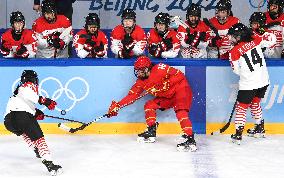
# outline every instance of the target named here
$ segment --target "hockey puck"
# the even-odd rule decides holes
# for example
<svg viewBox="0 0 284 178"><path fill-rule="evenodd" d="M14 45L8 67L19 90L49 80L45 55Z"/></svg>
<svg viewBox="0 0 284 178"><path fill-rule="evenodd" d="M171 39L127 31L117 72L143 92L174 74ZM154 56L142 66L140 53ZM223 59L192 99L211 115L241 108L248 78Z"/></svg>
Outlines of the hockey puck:
<svg viewBox="0 0 284 178"><path fill-rule="evenodd" d="M61 115L66 115L66 111L64 110L62 110L61 113Z"/></svg>

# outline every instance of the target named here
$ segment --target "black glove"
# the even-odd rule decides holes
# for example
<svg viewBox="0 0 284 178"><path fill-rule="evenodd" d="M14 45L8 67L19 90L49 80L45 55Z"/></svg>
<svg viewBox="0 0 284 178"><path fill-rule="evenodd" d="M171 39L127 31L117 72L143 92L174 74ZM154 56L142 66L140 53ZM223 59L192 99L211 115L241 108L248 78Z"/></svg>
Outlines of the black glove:
<svg viewBox="0 0 284 178"><path fill-rule="evenodd" d="M212 38L211 43L212 47L220 47L219 42L222 38L219 36L214 36L216 37Z"/></svg>
<svg viewBox="0 0 284 178"><path fill-rule="evenodd" d="M197 32L192 33L194 34L188 34L188 37L185 41L185 43L191 45L195 38L197 34Z"/></svg>
<svg viewBox="0 0 284 178"><path fill-rule="evenodd" d="M167 51L173 48L172 39L173 38L165 38L167 39L163 39L161 44L162 46L163 51Z"/></svg>
<svg viewBox="0 0 284 178"><path fill-rule="evenodd" d="M53 47L57 49L63 49L65 45L65 43L62 39L58 38L54 38L53 41Z"/></svg>
<svg viewBox="0 0 284 178"><path fill-rule="evenodd" d="M86 44L92 46L90 47L94 47L96 44L96 42L91 39L87 39L85 42Z"/></svg>
<svg viewBox="0 0 284 178"><path fill-rule="evenodd" d="M159 46L155 44L151 44L149 47L149 52L152 56L156 57L160 57L162 52L160 47Z"/></svg>
<svg viewBox="0 0 284 178"><path fill-rule="evenodd" d="M123 40L121 41L124 46L126 46L130 45L133 41L133 39L129 33L126 33Z"/></svg>
<svg viewBox="0 0 284 178"><path fill-rule="evenodd" d="M40 110L36 108L36 112L34 117L35 117L36 120L43 120L44 118L44 113Z"/></svg>
<svg viewBox="0 0 284 178"><path fill-rule="evenodd" d="M22 43L20 47L17 51L16 54L16 56L23 57L25 56L21 56L26 52L27 52L27 49ZM27 57L27 56L26 55L26 57Z"/></svg>
<svg viewBox="0 0 284 178"><path fill-rule="evenodd" d="M99 52L103 51L104 49L104 45L101 41L99 46L95 46L94 49L96 53Z"/></svg>
<svg viewBox="0 0 284 178"><path fill-rule="evenodd" d="M6 53L10 52L10 49L7 48L3 45L5 44L2 44L1 49L3 52L8 52Z"/></svg>
<svg viewBox="0 0 284 178"><path fill-rule="evenodd" d="M131 58L130 53L130 51L126 49L121 49L123 50L119 51L118 56L118 58L126 58L127 59Z"/></svg>
<svg viewBox="0 0 284 178"><path fill-rule="evenodd" d="M200 32L199 42L200 41L205 41L206 39L206 32Z"/></svg>

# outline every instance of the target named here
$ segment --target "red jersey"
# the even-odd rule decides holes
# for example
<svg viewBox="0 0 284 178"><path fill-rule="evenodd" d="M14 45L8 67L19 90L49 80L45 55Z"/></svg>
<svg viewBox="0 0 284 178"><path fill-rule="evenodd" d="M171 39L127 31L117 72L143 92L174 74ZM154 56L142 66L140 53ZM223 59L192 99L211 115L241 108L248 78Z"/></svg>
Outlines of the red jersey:
<svg viewBox="0 0 284 178"><path fill-rule="evenodd" d="M146 35L144 31L139 25L135 25L134 29L133 30L130 35L131 36L133 40L134 46L132 50L130 55L133 56L138 56L143 54L146 46ZM117 57L120 50L121 51L123 48L122 40L124 39L126 33L123 26L122 25L118 25L112 30L111 35L111 50Z"/></svg>
<svg viewBox="0 0 284 178"><path fill-rule="evenodd" d="M278 18L273 20L270 16L268 12L265 12L266 18L266 24L269 24L275 22L279 22L280 24L281 25L276 25L269 28L268 31L268 32L273 33L276 37L277 39L276 44L273 50L275 52L268 58L281 58L281 53L283 52L284 48L283 42L284 36L284 14L282 13Z"/></svg>
<svg viewBox="0 0 284 178"><path fill-rule="evenodd" d="M74 37L73 42L73 46L74 46L77 53L78 57L82 58L91 57L95 58L96 57L102 57L106 58L107 57L108 41L106 35L100 30L98 30L98 32L97 36L93 35L92 36L88 34L88 33L85 29L81 29ZM86 51L84 48L84 44L86 43L87 37L84 36L90 36L92 41L94 41L96 45L96 46L100 46L101 44L104 46L103 50L100 51L96 54L92 54L92 51Z"/></svg>
<svg viewBox="0 0 284 178"><path fill-rule="evenodd" d="M220 24L217 18L218 17L214 17L209 20L210 22L218 31L219 36L222 38L222 42L220 47L219 48L220 57L223 59L225 58L228 59L228 53L233 47L230 43L227 35L229 28L233 26L235 24L239 23L239 19L235 17L231 16L229 16L226 23L224 24ZM211 48L209 51L208 57L213 58L217 58L218 56L218 51L216 51L216 48ZM211 38L214 38L216 35L212 30L211 33Z"/></svg>
<svg viewBox="0 0 284 178"><path fill-rule="evenodd" d="M10 50L10 52L8 52L0 50L0 51L6 59L7 58L11 58L16 57L15 55L17 51L18 47L19 49L21 45L24 45L27 49L28 54L28 58L34 58L36 53L37 48L37 44L35 35L34 35L33 31L26 29L23 30L21 37L18 41L15 40L12 35L12 29L8 29L5 33L2 34L1 43L4 47Z"/></svg>
<svg viewBox="0 0 284 178"><path fill-rule="evenodd" d="M171 29L170 28L164 37L166 39L171 39L172 41L173 46L172 48L162 52L161 55L162 58L173 58L177 57L178 54L180 49L180 42L179 37L177 32ZM152 45L159 45L163 40L163 38L159 35L155 29L152 29L148 32L147 37L149 47Z"/></svg>
<svg viewBox="0 0 284 178"><path fill-rule="evenodd" d="M35 33L38 40L38 46L37 57L42 58L51 58L53 57L55 52L55 48L49 45L47 41L48 36L52 35L56 32L62 33L71 26L71 24L68 18L67 18L63 15L57 15L57 18L55 22L51 24L46 21L44 17L39 17L33 24L32 28ZM68 45L71 40L73 36L72 30L69 31L71 32L61 38L65 42L65 47ZM63 58L68 57L68 52L67 48L63 48L65 49L57 51L57 57L59 58Z"/></svg>
<svg viewBox="0 0 284 178"><path fill-rule="evenodd" d="M208 42L206 38L204 41L200 41L199 39L200 35L199 36L200 32L205 32L206 34L206 36L210 36L210 30L208 26L202 21L200 20L196 27L194 28L190 27L187 21L184 23L188 24L190 34L194 34L195 33L197 34L194 40L193 39L193 44L187 44L186 42L188 38L188 33L186 29L186 28L181 25L178 27L178 31L177 29L180 39L182 48L181 51L181 55L185 58L207 58L207 51L206 49L208 45ZM191 48L195 48L196 49L191 49Z"/></svg>

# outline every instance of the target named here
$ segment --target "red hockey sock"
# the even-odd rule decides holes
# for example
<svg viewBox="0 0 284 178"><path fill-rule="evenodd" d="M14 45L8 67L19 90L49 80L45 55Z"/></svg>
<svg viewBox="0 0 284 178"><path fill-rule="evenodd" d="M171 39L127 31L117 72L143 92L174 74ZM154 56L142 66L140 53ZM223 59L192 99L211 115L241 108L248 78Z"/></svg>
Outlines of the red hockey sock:
<svg viewBox="0 0 284 178"><path fill-rule="evenodd" d="M237 129L241 126L244 126L246 121L246 113L248 108L250 104L247 104L238 102L236 108L235 124L235 128Z"/></svg>
<svg viewBox="0 0 284 178"><path fill-rule="evenodd" d="M146 124L149 126L151 126L155 124L156 120L156 110L152 109L147 109L146 111L145 109L145 114Z"/></svg>
<svg viewBox="0 0 284 178"><path fill-rule="evenodd" d="M188 112L185 110L179 110L177 111L176 112L176 116L178 120L180 123L180 125L183 131L186 135L192 135L193 133L192 128L192 124L189 118Z"/></svg>
<svg viewBox="0 0 284 178"><path fill-rule="evenodd" d="M29 146L29 147L34 148L35 147L34 142L25 134L23 134L21 135L24 140Z"/></svg>
<svg viewBox="0 0 284 178"><path fill-rule="evenodd" d="M251 110L251 114L253 119L255 119L256 124L260 124L262 119L262 109L260 105L260 103L261 99L257 97L254 97L252 101L250 106Z"/></svg>

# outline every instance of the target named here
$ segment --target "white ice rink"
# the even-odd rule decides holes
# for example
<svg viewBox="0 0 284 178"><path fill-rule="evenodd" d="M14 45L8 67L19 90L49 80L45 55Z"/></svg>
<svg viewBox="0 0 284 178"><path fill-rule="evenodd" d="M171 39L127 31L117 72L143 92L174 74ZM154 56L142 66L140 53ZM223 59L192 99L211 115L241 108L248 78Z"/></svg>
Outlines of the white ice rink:
<svg viewBox="0 0 284 178"><path fill-rule="evenodd" d="M158 135L157 142L145 144L137 143L135 135L47 135L46 140L50 148L54 160L63 167L63 174L57 177L76 178L84 178L88 177L97 178L205 178L209 177L216 178L284 178L284 135L269 135L264 139L259 139L244 137L241 146L230 143L229 135L215 136L196 135L197 146L199 150L196 152L176 152L176 145L177 135ZM19 137L12 135L7 136L0 136L0 178L17 177L45 177L49 176L48 172L40 160L36 158L34 152L28 148L25 142Z"/></svg>

